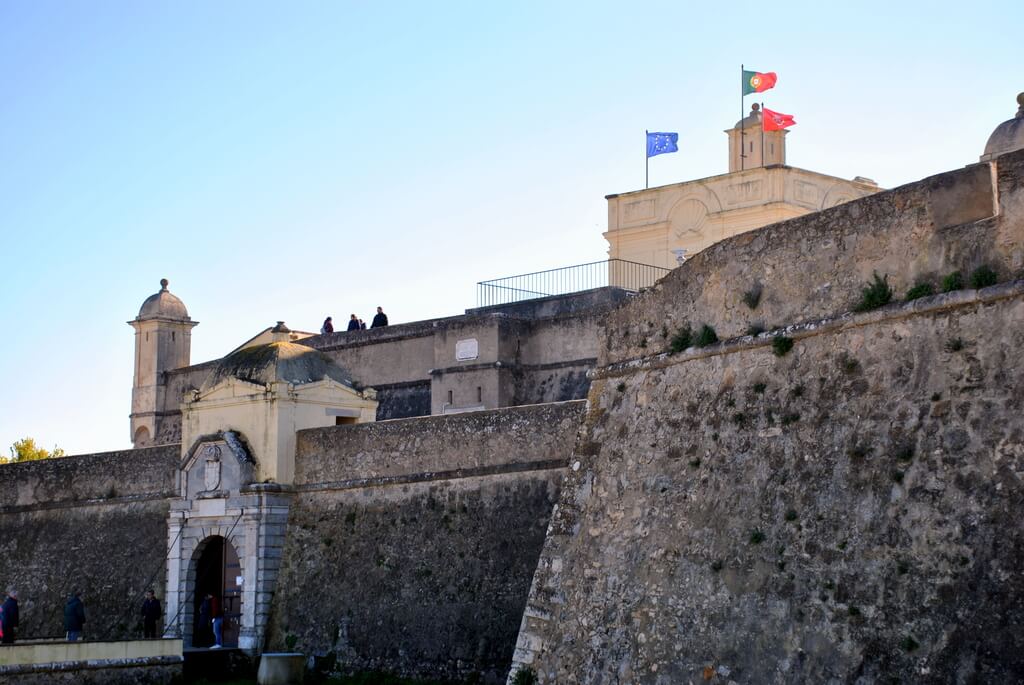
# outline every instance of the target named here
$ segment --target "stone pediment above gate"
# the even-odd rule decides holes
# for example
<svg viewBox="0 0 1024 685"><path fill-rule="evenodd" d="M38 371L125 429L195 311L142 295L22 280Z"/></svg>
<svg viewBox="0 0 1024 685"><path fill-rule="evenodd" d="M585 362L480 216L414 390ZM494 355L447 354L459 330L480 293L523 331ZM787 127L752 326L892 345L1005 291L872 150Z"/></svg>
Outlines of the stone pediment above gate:
<svg viewBox="0 0 1024 685"><path fill-rule="evenodd" d="M220 433L201 437L194 444L182 460L181 469L181 496L186 499L198 499L226 497L230 494L237 494L240 488L253 482L256 463L250 451L238 434L232 431L225 431Z"/></svg>

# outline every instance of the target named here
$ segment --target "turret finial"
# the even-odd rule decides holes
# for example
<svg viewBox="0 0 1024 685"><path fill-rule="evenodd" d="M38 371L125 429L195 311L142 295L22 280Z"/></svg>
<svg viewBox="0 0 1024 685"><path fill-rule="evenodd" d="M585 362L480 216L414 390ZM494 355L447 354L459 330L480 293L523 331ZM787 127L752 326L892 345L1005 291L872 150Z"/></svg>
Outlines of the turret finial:
<svg viewBox="0 0 1024 685"><path fill-rule="evenodd" d="M166 291L168 288L169 283L168 279L164 278L160 279L161 290Z"/></svg>

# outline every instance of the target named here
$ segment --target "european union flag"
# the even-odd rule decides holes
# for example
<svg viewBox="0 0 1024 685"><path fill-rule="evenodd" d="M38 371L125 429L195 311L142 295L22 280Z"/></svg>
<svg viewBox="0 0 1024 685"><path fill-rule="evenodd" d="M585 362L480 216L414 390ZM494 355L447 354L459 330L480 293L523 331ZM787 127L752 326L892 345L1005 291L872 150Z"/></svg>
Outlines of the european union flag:
<svg viewBox="0 0 1024 685"><path fill-rule="evenodd" d="M647 132L647 158L661 154L677 152L678 133L672 132Z"/></svg>

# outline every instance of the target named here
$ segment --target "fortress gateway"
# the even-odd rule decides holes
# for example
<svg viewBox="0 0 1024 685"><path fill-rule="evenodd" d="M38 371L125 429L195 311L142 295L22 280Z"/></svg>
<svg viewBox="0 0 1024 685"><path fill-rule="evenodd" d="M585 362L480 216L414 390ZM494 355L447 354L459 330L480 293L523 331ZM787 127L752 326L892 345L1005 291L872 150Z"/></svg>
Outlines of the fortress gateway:
<svg viewBox="0 0 1024 685"><path fill-rule="evenodd" d="M220 360L191 366L188 347L195 322L164 280L133 320L136 348L130 430L135 449L0 466L0 578L22 591L22 640L58 636L63 599L73 582L86 591L93 640L125 640L137 635L137 602L151 585L166 602L165 632L189 645L199 639L198 604L206 592L224 597L227 642L248 654L295 649L322 671L380 670L415 676L498 683L527 667L544 683L626 683L1015 682L1024 678L1024 482L1024 279L1024 94L1019 115L996 128L980 162L889 191L784 166L783 136L771 141L755 169L608 198L610 255L668 268L683 248L688 260L639 294L619 286L470 310L463 316L325 336L269 327ZM98 651L86 660L0 661L0 682L44 682L58 671L83 683L126 677L168 679L182 668L178 657L130 658ZM865 298L876 273L894 292L887 305L880 284Z"/></svg>

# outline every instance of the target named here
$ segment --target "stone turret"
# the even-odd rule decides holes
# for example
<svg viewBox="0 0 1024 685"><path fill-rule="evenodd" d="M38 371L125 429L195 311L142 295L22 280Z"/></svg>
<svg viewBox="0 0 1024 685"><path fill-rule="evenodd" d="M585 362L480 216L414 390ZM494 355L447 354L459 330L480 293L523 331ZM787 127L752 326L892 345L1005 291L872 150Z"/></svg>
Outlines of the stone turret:
<svg viewBox="0 0 1024 685"><path fill-rule="evenodd" d="M754 103L748 116L737 122L733 128L725 131L729 137L729 173L747 169L786 164L785 143L786 130L772 131L763 131L760 104Z"/></svg>
<svg viewBox="0 0 1024 685"><path fill-rule="evenodd" d="M998 125L989 138L983 154L979 160L983 162L990 161L1003 154L1020 149L1024 149L1024 92L1017 95L1018 110L1015 117Z"/></svg>
<svg viewBox="0 0 1024 685"><path fill-rule="evenodd" d="M188 366L190 362L190 330L199 323L192 321L183 302L168 290L168 279L161 279L161 290L147 298L142 305L136 318L128 322L136 331L134 376L130 419L131 439L136 448L159 444L159 435L165 407L166 371Z"/></svg>

